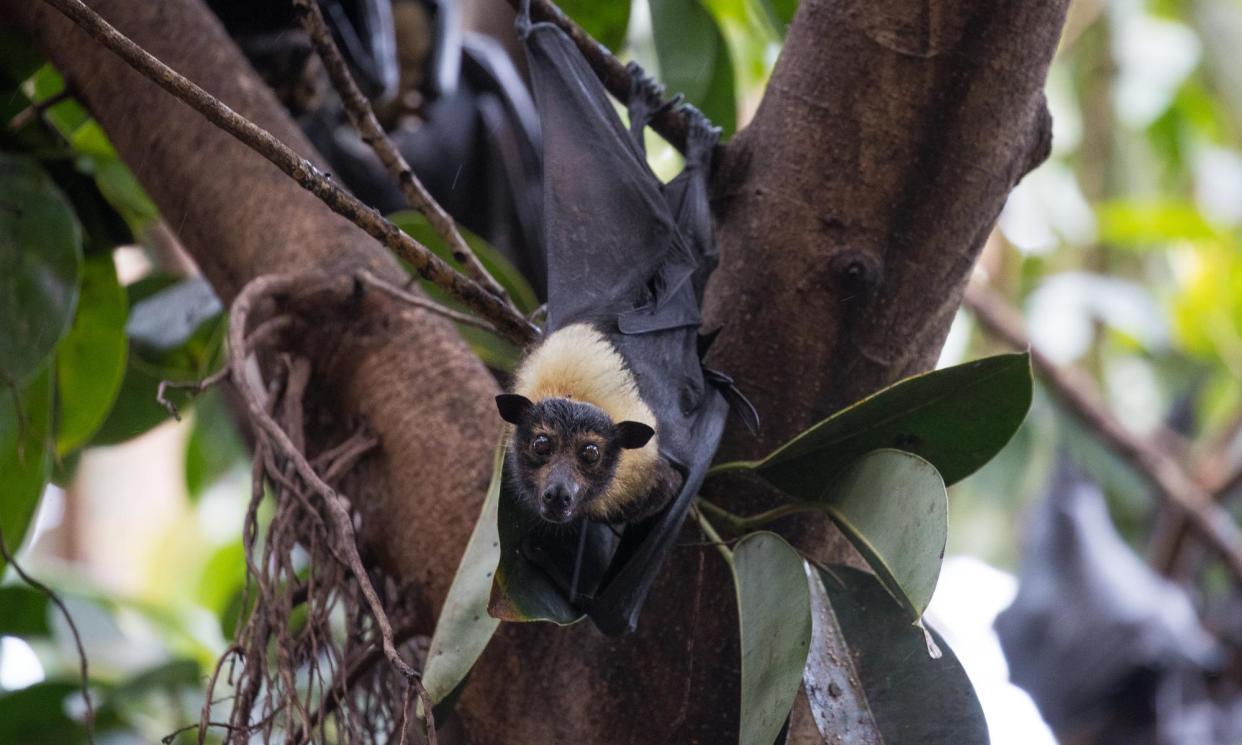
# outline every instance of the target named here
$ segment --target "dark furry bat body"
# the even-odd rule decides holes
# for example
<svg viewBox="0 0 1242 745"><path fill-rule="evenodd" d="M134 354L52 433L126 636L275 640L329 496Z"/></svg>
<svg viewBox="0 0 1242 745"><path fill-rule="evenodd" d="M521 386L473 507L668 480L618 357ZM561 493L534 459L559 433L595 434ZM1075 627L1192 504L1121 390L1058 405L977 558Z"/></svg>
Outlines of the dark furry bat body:
<svg viewBox="0 0 1242 745"><path fill-rule="evenodd" d="M543 342L531 352L515 376L514 393L497 398L502 417L515 426L508 457L509 484L501 495L542 518L529 529L522 549L603 632L632 631L645 596L677 537L718 446L731 400L750 426L756 425L754 413L725 375L703 368L700 326L703 290L717 262L707 198L707 178L718 133L698 111L685 107L690 122L685 169L674 181L663 185L647 165L640 137L659 100L658 89L636 69L629 109L632 129L626 132L606 92L568 37L552 24L530 23L528 11L520 14L518 28L529 58L531 80L542 127L548 318Z"/></svg>

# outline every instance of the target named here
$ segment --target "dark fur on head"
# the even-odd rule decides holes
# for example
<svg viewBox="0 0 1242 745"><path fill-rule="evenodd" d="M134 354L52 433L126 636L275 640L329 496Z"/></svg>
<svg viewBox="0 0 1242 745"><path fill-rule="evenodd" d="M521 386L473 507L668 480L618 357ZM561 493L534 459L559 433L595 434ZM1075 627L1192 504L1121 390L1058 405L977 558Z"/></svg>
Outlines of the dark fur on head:
<svg viewBox="0 0 1242 745"><path fill-rule="evenodd" d="M563 398L547 398L536 404L517 394L502 394L496 400L502 418L516 427L507 459L509 475L515 485L519 502L550 523L567 523L590 513L591 503L605 493L614 478L621 449L644 447L655 433L649 425L631 421L613 422L604 411L590 404Z"/></svg>

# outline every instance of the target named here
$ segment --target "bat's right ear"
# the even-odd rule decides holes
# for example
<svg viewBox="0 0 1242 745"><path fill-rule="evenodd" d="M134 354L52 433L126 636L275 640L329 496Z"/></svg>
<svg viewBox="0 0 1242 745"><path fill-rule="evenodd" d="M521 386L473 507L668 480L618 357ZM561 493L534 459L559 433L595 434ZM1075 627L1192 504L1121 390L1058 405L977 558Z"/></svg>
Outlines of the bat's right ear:
<svg viewBox="0 0 1242 745"><path fill-rule="evenodd" d="M498 410L502 419L507 422L515 425L519 424L522 418L533 405L529 398L516 394L500 394L495 397Z"/></svg>

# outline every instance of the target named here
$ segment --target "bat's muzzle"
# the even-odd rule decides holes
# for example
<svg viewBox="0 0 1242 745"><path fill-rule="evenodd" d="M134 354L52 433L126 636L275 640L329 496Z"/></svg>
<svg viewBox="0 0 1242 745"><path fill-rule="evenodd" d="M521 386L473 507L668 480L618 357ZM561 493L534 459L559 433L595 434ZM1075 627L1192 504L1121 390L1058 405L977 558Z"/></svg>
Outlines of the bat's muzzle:
<svg viewBox="0 0 1242 745"><path fill-rule="evenodd" d="M573 516L579 485L570 479L562 477L552 477L549 481L540 497L539 504L539 510L542 517L550 522L557 523L564 523L570 521Z"/></svg>

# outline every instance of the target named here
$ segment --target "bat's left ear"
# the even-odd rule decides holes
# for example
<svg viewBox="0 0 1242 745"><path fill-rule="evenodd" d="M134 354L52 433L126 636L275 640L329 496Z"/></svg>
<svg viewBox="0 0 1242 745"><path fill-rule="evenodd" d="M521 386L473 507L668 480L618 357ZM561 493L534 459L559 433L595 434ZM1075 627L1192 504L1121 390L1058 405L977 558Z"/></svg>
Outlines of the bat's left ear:
<svg viewBox="0 0 1242 745"><path fill-rule="evenodd" d="M516 394L502 394L495 397L496 402L501 418L508 423L518 425L525 414L533 405L529 398Z"/></svg>
<svg viewBox="0 0 1242 745"><path fill-rule="evenodd" d="M655 434L654 429L646 424L634 421L622 421L616 425L618 441L622 449L636 449L645 446Z"/></svg>

